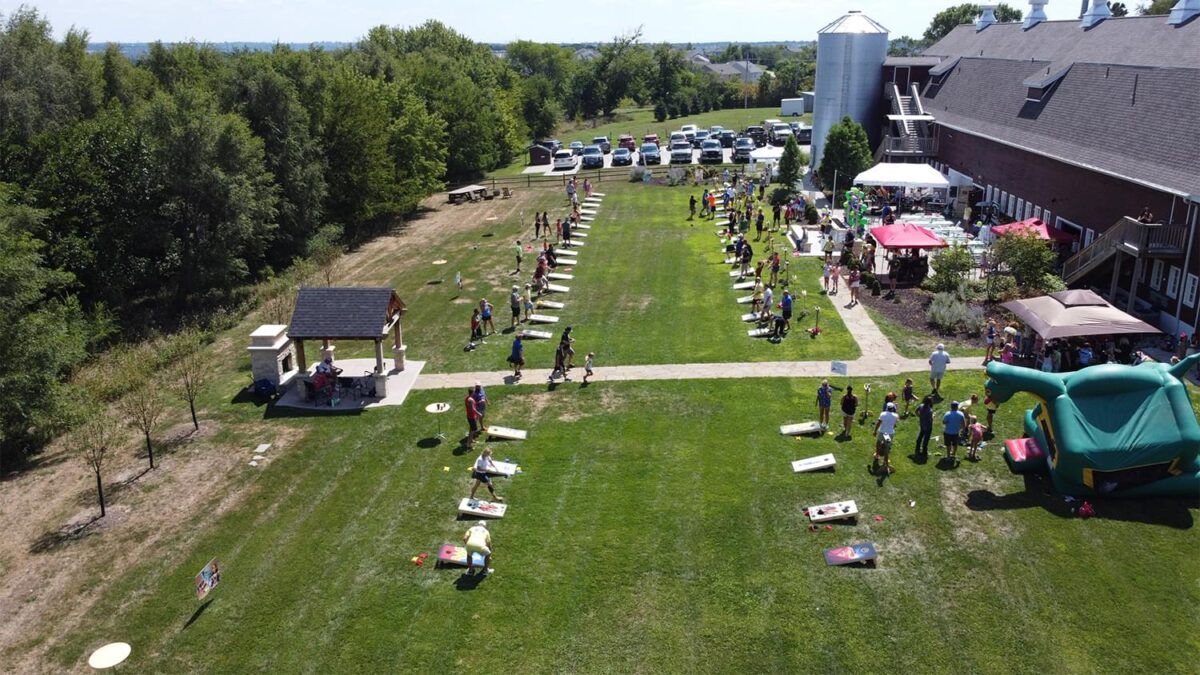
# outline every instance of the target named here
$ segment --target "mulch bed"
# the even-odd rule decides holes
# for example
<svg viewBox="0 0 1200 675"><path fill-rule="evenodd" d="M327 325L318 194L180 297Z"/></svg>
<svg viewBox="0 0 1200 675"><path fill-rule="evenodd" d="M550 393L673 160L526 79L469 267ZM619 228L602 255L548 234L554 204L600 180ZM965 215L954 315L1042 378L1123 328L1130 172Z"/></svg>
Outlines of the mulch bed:
<svg viewBox="0 0 1200 675"><path fill-rule="evenodd" d="M862 303L882 314L893 322L914 331L927 333L940 339L953 341L974 347L980 346L980 338L978 334L972 335L962 332L952 334L943 332L926 322L926 309L931 299L931 294L916 288L898 288L894 298L885 298L887 291L886 284L880 296L873 296L867 288L859 295ZM1003 310L992 306L972 302L972 306L983 309L985 318L991 316L1001 323Z"/></svg>

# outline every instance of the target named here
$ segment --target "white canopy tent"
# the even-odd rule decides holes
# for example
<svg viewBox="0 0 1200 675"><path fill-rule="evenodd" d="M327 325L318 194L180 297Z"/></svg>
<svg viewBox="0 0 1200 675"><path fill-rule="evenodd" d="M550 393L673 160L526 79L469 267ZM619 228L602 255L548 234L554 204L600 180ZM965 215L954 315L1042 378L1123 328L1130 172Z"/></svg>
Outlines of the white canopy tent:
<svg viewBox="0 0 1200 675"><path fill-rule="evenodd" d="M950 181L935 168L927 164L891 163L880 163L855 177L852 183L861 185L914 188L946 189L950 187Z"/></svg>

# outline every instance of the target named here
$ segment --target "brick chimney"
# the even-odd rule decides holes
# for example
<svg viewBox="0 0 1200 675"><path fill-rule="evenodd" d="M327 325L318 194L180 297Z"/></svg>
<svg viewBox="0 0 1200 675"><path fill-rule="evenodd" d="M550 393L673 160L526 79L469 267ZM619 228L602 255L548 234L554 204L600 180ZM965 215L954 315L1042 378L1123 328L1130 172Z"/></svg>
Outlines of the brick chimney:
<svg viewBox="0 0 1200 675"><path fill-rule="evenodd" d="M1045 5L1049 4L1049 0L1030 0L1030 8L1026 18L1023 24L1024 29L1028 30L1037 24L1047 20L1047 16L1044 9Z"/></svg>

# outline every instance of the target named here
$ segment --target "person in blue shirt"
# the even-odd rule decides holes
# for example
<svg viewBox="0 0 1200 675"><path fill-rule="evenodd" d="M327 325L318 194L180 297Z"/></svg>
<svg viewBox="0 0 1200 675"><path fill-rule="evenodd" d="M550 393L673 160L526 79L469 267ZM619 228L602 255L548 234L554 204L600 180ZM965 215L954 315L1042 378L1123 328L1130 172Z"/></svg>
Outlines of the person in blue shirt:
<svg viewBox="0 0 1200 675"><path fill-rule="evenodd" d="M960 443L960 436L965 426L966 422L965 417L959 409L959 401L952 401L950 411L944 414L942 422L944 427L943 440L947 450L947 456L952 460L956 460L956 453Z"/></svg>
<svg viewBox="0 0 1200 675"><path fill-rule="evenodd" d="M522 339L519 334L513 339L512 350L508 361L514 368L514 377L519 379L522 375L521 370L525 362L524 355L524 349Z"/></svg>
<svg viewBox="0 0 1200 675"><path fill-rule="evenodd" d="M1089 366L1094 356L1094 354L1090 344L1086 343L1078 350L1078 362L1080 367L1084 367Z"/></svg>
<svg viewBox="0 0 1200 675"><path fill-rule="evenodd" d="M790 331L790 319L792 315L793 307L793 299L789 290L785 290L781 300L781 312L784 323L784 331Z"/></svg>

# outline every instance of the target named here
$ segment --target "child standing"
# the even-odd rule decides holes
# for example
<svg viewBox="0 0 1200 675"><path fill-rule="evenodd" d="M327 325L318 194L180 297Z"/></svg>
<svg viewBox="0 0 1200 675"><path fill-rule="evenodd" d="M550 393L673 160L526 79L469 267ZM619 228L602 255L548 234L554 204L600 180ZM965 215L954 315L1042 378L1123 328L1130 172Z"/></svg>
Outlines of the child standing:
<svg viewBox="0 0 1200 675"><path fill-rule="evenodd" d="M917 400L916 399L913 382L911 378L906 378L902 393L904 401L904 410L903 417L909 417L910 405Z"/></svg>
<svg viewBox="0 0 1200 675"><path fill-rule="evenodd" d="M832 389L827 380L823 380L817 392L817 403L819 411L819 422L822 429L827 429L829 425L830 413L832 402Z"/></svg>
<svg viewBox="0 0 1200 675"><path fill-rule="evenodd" d="M829 294L830 288L830 279L832 272L832 264L828 259L823 268L823 287L826 293Z"/></svg>
<svg viewBox="0 0 1200 675"><path fill-rule="evenodd" d="M585 361L585 375L582 381L582 384L587 384L589 379L593 374L593 370L594 352L588 352Z"/></svg>
<svg viewBox="0 0 1200 675"><path fill-rule="evenodd" d="M833 263L831 272L832 282L832 294L837 294L839 289L839 283L841 272L841 266L837 263Z"/></svg>
<svg viewBox="0 0 1200 675"><path fill-rule="evenodd" d="M480 313L478 308L474 308L473 311L470 323L470 336L468 345L468 349L473 349L477 341L482 342L482 335L481 328Z"/></svg>
<svg viewBox="0 0 1200 675"><path fill-rule="evenodd" d="M969 436L968 457L971 461L978 461L980 446L983 440L984 426L979 422L977 417L973 415L970 418L970 423L968 427Z"/></svg>

